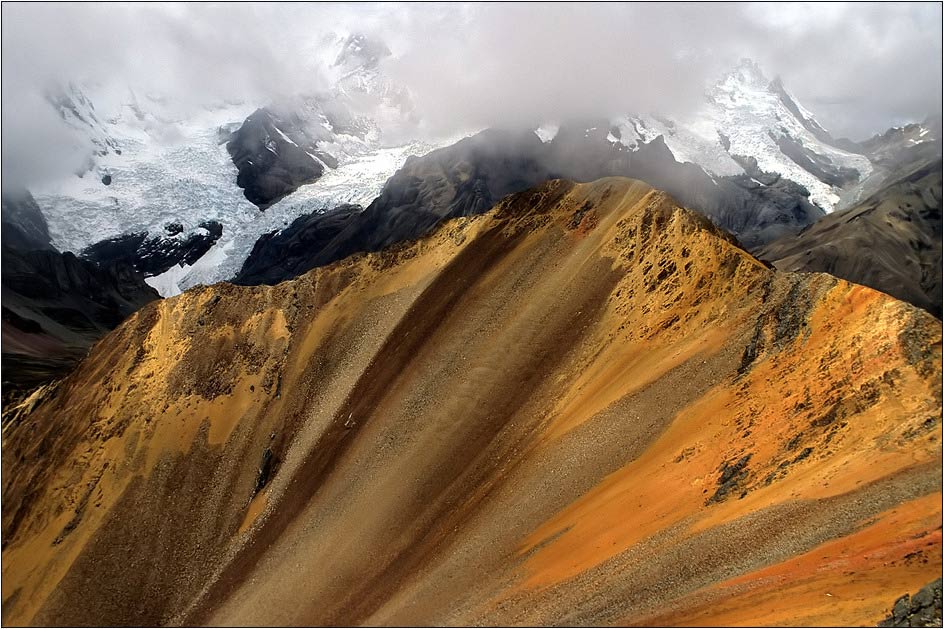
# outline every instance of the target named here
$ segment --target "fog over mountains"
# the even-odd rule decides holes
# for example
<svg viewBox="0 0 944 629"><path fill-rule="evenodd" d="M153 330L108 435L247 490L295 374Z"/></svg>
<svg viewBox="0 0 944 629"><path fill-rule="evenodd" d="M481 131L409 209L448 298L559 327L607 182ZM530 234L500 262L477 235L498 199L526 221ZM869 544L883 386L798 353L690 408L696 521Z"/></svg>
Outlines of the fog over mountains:
<svg viewBox="0 0 944 629"><path fill-rule="evenodd" d="M2 623L13 626L675 626L941 626L942 516L942 12L940 3L311 4L3 3L0 243L2 306Z"/></svg>
<svg viewBox="0 0 944 629"><path fill-rule="evenodd" d="M175 117L190 117L203 106L241 100L260 106L290 95L320 91L333 84L332 58L324 54L321 37L331 32L362 32L384 41L393 53L388 70L392 79L409 87L427 138L504 124L510 125L637 111L676 114L699 105L704 88L745 56L756 60L771 77L779 76L837 137L864 139L891 126L922 119L941 105L941 6L933 4L891 5L695 5L683 8L669 5L554 5L537 12L525 6L475 5L370 5L363 8L343 5L95 5L63 6L22 4L3 8L4 173L30 180L74 166L53 123L54 115L40 104L50 87L71 82L95 84L104 99L123 101L130 86L138 96L159 95Z"/></svg>

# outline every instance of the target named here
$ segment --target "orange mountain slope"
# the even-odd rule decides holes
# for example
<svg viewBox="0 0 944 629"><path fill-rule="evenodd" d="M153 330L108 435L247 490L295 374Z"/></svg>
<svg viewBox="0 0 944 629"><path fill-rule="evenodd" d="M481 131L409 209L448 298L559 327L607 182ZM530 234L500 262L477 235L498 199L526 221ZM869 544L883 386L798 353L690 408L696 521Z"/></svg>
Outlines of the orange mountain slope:
<svg viewBox="0 0 944 629"><path fill-rule="evenodd" d="M28 400L3 430L3 620L5 624L418 625L453 624L877 624L898 595L916 590L941 573L941 324L925 312L873 290L824 275L777 273L756 260L706 221L638 181L608 178L581 186L559 180L505 199L486 215L451 221L421 241L347 259L273 287L210 286L147 306L98 343L72 375Z"/></svg>

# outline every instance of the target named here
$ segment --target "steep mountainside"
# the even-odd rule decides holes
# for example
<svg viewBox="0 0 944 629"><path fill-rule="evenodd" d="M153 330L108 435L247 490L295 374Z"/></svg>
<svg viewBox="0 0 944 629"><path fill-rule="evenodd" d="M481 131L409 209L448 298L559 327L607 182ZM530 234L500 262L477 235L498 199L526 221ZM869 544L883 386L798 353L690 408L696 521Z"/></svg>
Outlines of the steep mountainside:
<svg viewBox="0 0 944 629"><path fill-rule="evenodd" d="M939 158L929 163L922 164L869 198L857 207L830 215L799 234L776 241L759 252L758 256L771 262L779 269L788 271L825 272L850 281L872 287L923 308L940 318L942 311L942 162Z"/></svg>
<svg viewBox="0 0 944 629"><path fill-rule="evenodd" d="M824 275L779 273L758 262L711 224L638 181L607 179L582 186L557 180L502 200L490 213L446 222L424 240L346 259L275 287L216 285L150 304L105 338L69 378L27 401L18 420L5 429L3 455L3 620L7 624L415 625L464 624L875 624L888 615L894 597L917 590L941 572L941 324L926 313L878 292Z"/></svg>
<svg viewBox="0 0 944 629"><path fill-rule="evenodd" d="M100 265L49 249L28 251L20 251L6 245L5 240L2 250L2 349L4 394L25 390L64 374L84 356L92 344L128 316L149 302L159 298L158 294L144 283L144 278L129 266L122 264Z"/></svg>
<svg viewBox="0 0 944 629"><path fill-rule="evenodd" d="M47 224L40 208L27 190L5 187L2 199L2 272L0 278L2 289L2 355L4 404L37 385L63 374L84 356L91 344L133 312L158 296L131 266L114 261L107 264L98 264L78 259L72 253L61 254L52 246Z"/></svg>
<svg viewBox="0 0 944 629"><path fill-rule="evenodd" d="M24 189L12 189L8 187L3 190L0 208L0 237L5 246L22 251L52 249L48 225L42 212L30 193Z"/></svg>

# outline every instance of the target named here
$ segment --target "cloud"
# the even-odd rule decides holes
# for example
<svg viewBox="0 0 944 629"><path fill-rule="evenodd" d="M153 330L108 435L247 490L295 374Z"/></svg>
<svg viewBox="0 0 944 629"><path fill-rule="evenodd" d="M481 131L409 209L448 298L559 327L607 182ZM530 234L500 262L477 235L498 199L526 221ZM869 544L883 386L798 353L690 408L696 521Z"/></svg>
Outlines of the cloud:
<svg viewBox="0 0 944 629"><path fill-rule="evenodd" d="M698 104L705 87L745 56L757 60L771 78L780 74L788 88L838 134L862 138L898 123L920 119L941 108L941 5L937 3L886 4L786 3L741 4L715 3L614 4L566 3L558 4L476 4L457 10L446 6L418 18L413 27L401 30L413 39L404 43L398 70L428 118L447 128L451 120L474 120L479 126L507 121L641 111L680 113Z"/></svg>
<svg viewBox="0 0 944 629"><path fill-rule="evenodd" d="M74 81L99 85L100 92L125 96L128 86L164 94L180 114L209 101L238 99L260 105L326 87L331 60L320 45L325 34L333 31L364 32L383 38L395 55L386 69L411 89L419 113L429 133L638 111L681 113L697 105L705 86L744 56L756 59L770 76L780 75L790 90L836 134L860 138L941 109L941 4L773 4L708 3L622 4L569 3L553 4L296 4L4 3L2 8L3 174L59 169L67 160L66 139L56 137L49 112L42 111L41 95L49 85Z"/></svg>

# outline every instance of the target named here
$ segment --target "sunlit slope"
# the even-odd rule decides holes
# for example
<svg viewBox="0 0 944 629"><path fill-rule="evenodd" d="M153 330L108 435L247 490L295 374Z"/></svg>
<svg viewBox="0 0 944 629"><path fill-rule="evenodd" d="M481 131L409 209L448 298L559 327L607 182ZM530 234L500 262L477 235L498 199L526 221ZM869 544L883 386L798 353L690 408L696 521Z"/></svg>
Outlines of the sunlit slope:
<svg viewBox="0 0 944 629"><path fill-rule="evenodd" d="M580 186L559 180L505 199L489 214L449 222L419 242L347 259L274 287L212 286L147 306L97 345L78 370L4 431L3 610L5 624L419 625L452 624L876 624L899 594L917 590L941 571L941 325L925 312L869 289L824 276L779 273L768 269L700 217L638 181L607 179Z"/></svg>

